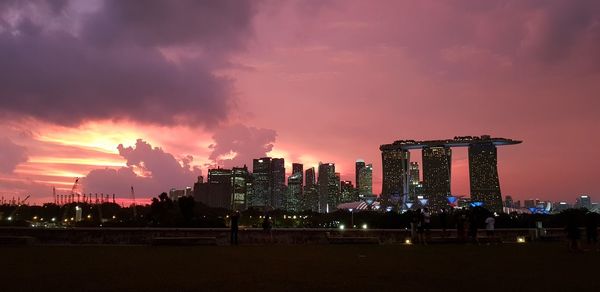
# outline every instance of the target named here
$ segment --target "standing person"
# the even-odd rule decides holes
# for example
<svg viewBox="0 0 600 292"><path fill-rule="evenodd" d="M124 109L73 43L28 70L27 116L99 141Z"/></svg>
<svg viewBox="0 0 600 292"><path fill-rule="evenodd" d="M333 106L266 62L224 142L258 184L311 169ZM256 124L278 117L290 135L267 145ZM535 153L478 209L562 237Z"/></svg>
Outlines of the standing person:
<svg viewBox="0 0 600 292"><path fill-rule="evenodd" d="M442 237L446 237L447 219L447 213L445 208L443 208L440 213L439 215L440 225L442 229Z"/></svg>
<svg viewBox="0 0 600 292"><path fill-rule="evenodd" d="M456 218L456 233L457 239L460 243L465 241L465 226L466 218L463 210L458 212L455 212Z"/></svg>
<svg viewBox="0 0 600 292"><path fill-rule="evenodd" d="M597 233L598 225L598 219L599 215L596 213L592 212L588 212L585 218L587 243L591 246L592 250L597 248L598 240L598 231Z"/></svg>
<svg viewBox="0 0 600 292"><path fill-rule="evenodd" d="M421 212L420 208L415 211L412 211L411 214L410 218L411 222L410 221L411 227L411 239L413 242L417 242L418 240L418 233L419 219L419 215Z"/></svg>
<svg viewBox="0 0 600 292"><path fill-rule="evenodd" d="M486 231L486 236L489 238L494 238L495 223L495 219L493 215L491 214L485 219Z"/></svg>
<svg viewBox="0 0 600 292"><path fill-rule="evenodd" d="M477 243L478 243L478 225L477 214L472 209L469 214L468 221L469 219L468 226L468 230L469 236L472 242Z"/></svg>
<svg viewBox="0 0 600 292"><path fill-rule="evenodd" d="M240 213L239 211L235 211L231 216L231 241L231 245L238 245L238 235L239 225Z"/></svg>
<svg viewBox="0 0 600 292"><path fill-rule="evenodd" d="M425 237L423 241L424 244L428 243L425 241L428 240L429 240L430 234L431 217L431 213L429 212L428 208L425 207L423 210L423 227L425 231Z"/></svg>
<svg viewBox="0 0 600 292"><path fill-rule="evenodd" d="M272 223L271 218L268 213L265 213L264 219L262 224L263 230L264 232L268 234L269 238L269 242L271 242L273 241L272 232Z"/></svg>

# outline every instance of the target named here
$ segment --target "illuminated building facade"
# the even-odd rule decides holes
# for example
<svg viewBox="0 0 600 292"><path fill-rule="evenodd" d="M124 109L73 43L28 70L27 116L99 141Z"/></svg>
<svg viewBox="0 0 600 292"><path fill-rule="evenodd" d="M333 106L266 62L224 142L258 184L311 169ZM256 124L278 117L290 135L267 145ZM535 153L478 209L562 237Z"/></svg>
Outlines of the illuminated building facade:
<svg viewBox="0 0 600 292"><path fill-rule="evenodd" d="M383 202L400 193L405 203L407 198L406 194L410 193L411 197L420 195L418 190L422 188L422 193L428 200L428 204L435 212L447 206L447 198L451 193L451 147L469 147L470 178L472 201L477 202L482 202L484 206L492 211L502 211L502 200L497 168L497 146L520 144L522 141L503 138L493 138L488 135L481 136L459 136L452 139L423 141L407 140L398 140L391 144L381 145L383 170L382 197ZM414 164L409 166L409 150L421 149L423 157L422 163L423 181L418 183L418 165ZM406 187L410 186L410 190Z"/></svg>
<svg viewBox="0 0 600 292"><path fill-rule="evenodd" d="M381 198L384 205L389 205L392 197L402 198L406 195L408 195L408 166L410 158L410 154L409 151L393 147L387 147L387 145L383 145L379 148L382 152L382 167L383 177Z"/></svg>
<svg viewBox="0 0 600 292"><path fill-rule="evenodd" d="M232 194L232 210L244 210L247 208L247 204L246 200L250 195L250 191L252 187L252 182L251 184L252 177L250 174L246 165L242 167L236 167L232 168L231 174Z"/></svg>
<svg viewBox="0 0 600 292"><path fill-rule="evenodd" d="M320 163L319 167L317 184L318 186L318 200L319 212L324 213L334 211L337 204L338 199L339 195L339 177L336 177L335 167L335 163Z"/></svg>
<svg viewBox="0 0 600 292"><path fill-rule="evenodd" d="M367 164L363 166L365 167L360 168L359 170L357 183L358 185L357 189L359 194L359 196L363 197L366 196L370 196L373 194L372 185L372 173L373 171L372 164Z"/></svg>
<svg viewBox="0 0 600 292"><path fill-rule="evenodd" d="M422 152L423 174L423 179L425 191L425 196L429 201L429 206L434 210L439 210L447 206L447 198L451 193L451 157L452 153L450 148L445 146L432 146L423 148Z"/></svg>
<svg viewBox="0 0 600 292"><path fill-rule="evenodd" d="M252 173L253 179L253 192L252 196L248 199L248 207L264 208L273 207L272 196L272 184L271 157L264 157L262 158L253 160L253 169Z"/></svg>
<svg viewBox="0 0 600 292"><path fill-rule="evenodd" d="M502 211L502 199L497 167L497 151L496 146L491 143L479 143L469 145L468 151L469 161L469 172L471 197L472 201L483 202L483 206L490 211L498 213Z"/></svg>

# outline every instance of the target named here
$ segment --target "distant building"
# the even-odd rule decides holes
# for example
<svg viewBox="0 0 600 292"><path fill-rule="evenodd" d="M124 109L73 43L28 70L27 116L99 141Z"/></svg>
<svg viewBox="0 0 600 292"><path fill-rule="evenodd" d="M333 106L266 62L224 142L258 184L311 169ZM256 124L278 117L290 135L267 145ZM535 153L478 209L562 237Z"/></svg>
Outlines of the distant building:
<svg viewBox="0 0 600 292"><path fill-rule="evenodd" d="M379 148L382 152L382 186L381 199L383 205L391 205L394 197L403 200L407 199L409 190L408 185L408 167L410 159L410 152L407 150L399 149L383 145Z"/></svg>
<svg viewBox="0 0 600 292"><path fill-rule="evenodd" d="M316 175L315 168L313 167L309 168L308 168L305 173L306 178L305 181L305 186L307 187L311 187L315 185L316 185Z"/></svg>
<svg viewBox="0 0 600 292"><path fill-rule="evenodd" d="M589 195L580 195L580 196L576 198L576 205L575 203L576 208L585 208L589 210L591 209L592 205L591 199Z"/></svg>
<svg viewBox="0 0 600 292"><path fill-rule="evenodd" d="M316 176L315 167L310 167L305 172L305 184L303 193L303 197L301 201L302 210L309 210L315 212L319 212L319 192L318 187L316 183Z"/></svg>
<svg viewBox="0 0 600 292"><path fill-rule="evenodd" d="M230 209L232 205L232 185L219 177L221 176L215 175L219 172L214 172L212 183L210 182L203 183L200 177L194 185L193 192L194 199L199 202L203 204L213 208L217 208Z"/></svg>
<svg viewBox="0 0 600 292"><path fill-rule="evenodd" d="M355 161L355 181L356 189L360 190L360 176L361 170L365 168L366 166L365 160L359 159Z"/></svg>
<svg viewBox="0 0 600 292"><path fill-rule="evenodd" d="M247 166L245 165L242 167L233 167L231 176L232 190L232 210L244 210L247 208L247 204L246 200L251 193L252 183L252 177L248 170Z"/></svg>
<svg viewBox="0 0 600 292"><path fill-rule="evenodd" d="M284 158L279 158L265 157L253 160L253 171L252 176L253 180L252 184L253 184L252 194L248 200L248 207L252 207L260 209L278 209L283 207L286 193Z"/></svg>
<svg viewBox="0 0 600 292"><path fill-rule="evenodd" d="M177 189L173 188L171 189L170 189L168 194L170 199L175 201L176 200L187 195L189 195L189 191L186 189Z"/></svg>
<svg viewBox="0 0 600 292"><path fill-rule="evenodd" d="M358 178L358 183L359 187L357 187L358 192L361 197L373 195L372 184L372 173L373 171L372 164L366 164L361 168L359 169Z"/></svg>
<svg viewBox="0 0 600 292"><path fill-rule="evenodd" d="M562 202L555 203L553 207L553 212L558 213L566 210L571 208L571 206L566 202L562 201Z"/></svg>
<svg viewBox="0 0 600 292"><path fill-rule="evenodd" d="M297 172L288 177L287 194L286 193L284 205L282 209L290 211L300 211L303 209L301 204L302 200L303 187L302 184L302 172Z"/></svg>
<svg viewBox="0 0 600 292"><path fill-rule="evenodd" d="M272 158L272 165L273 191L272 195L273 207L276 209L282 209L284 204L286 191L286 175L284 163L284 158Z"/></svg>
<svg viewBox="0 0 600 292"><path fill-rule="evenodd" d="M514 208L514 202L512 197L507 195L505 198L504 205L504 207L510 208Z"/></svg>
<svg viewBox="0 0 600 292"><path fill-rule="evenodd" d="M292 175L294 175L298 174L301 181L302 182L300 182L303 187L304 183L303 166L303 164L297 163L293 163L292 166Z"/></svg>
<svg viewBox="0 0 600 292"><path fill-rule="evenodd" d="M273 201L272 192L273 184L271 158L269 157L262 158L253 160L253 192L252 196L248 199L248 207L253 207L263 209L273 207Z"/></svg>
<svg viewBox="0 0 600 292"><path fill-rule="evenodd" d="M358 194L357 190L354 187L351 181L341 181L340 184L340 203L345 203L359 201Z"/></svg>
<svg viewBox="0 0 600 292"><path fill-rule="evenodd" d="M207 183L231 184L231 180L232 170L230 169L226 169L218 168L216 169L209 169L208 172L208 178Z"/></svg>
<svg viewBox="0 0 600 292"><path fill-rule="evenodd" d="M417 162L410 162L409 171L409 200L414 202L416 199L417 195L422 195L422 193L418 193L417 190L419 186L421 183L420 178L420 174L419 163Z"/></svg>
<svg viewBox="0 0 600 292"><path fill-rule="evenodd" d="M324 213L330 212L335 210L337 203L339 195L339 178L336 177L335 167L335 163L320 163L319 166L317 186L318 184L319 201L319 212Z"/></svg>
<svg viewBox="0 0 600 292"><path fill-rule="evenodd" d="M483 202L483 207L493 212L502 212L502 199L497 168L497 147L491 142L488 143L482 143L470 144L468 148L469 162L469 171L471 195L473 201Z"/></svg>
<svg viewBox="0 0 600 292"><path fill-rule="evenodd" d="M532 208L536 208L540 201L538 200L540 199L526 199L528 200L524 200L524 208L528 208L526 209Z"/></svg>
<svg viewBox="0 0 600 292"><path fill-rule="evenodd" d="M451 149L446 146L427 146L422 149L423 177L426 198L429 200L429 206L434 212L446 207L448 206L447 197L451 195Z"/></svg>

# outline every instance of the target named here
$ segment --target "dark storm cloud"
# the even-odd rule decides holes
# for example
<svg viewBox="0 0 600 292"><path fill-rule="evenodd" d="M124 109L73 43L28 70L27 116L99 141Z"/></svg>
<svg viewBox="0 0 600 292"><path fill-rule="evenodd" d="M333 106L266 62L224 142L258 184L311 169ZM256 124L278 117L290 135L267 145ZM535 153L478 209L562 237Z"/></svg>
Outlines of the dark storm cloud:
<svg viewBox="0 0 600 292"><path fill-rule="evenodd" d="M250 162L255 158L263 157L272 150L277 134L274 130L250 127L239 124L228 127L219 130L212 136L216 144L210 145L212 152L209 157L215 164L221 166L229 168L236 166L241 166Z"/></svg>
<svg viewBox="0 0 600 292"><path fill-rule="evenodd" d="M6 137L0 137L0 172L5 173L12 173L16 166L28 160L27 152L25 147L18 145L14 143Z"/></svg>
<svg viewBox="0 0 600 292"><path fill-rule="evenodd" d="M83 181L86 192L97 192L123 194L127 194L131 185L138 191L140 195L156 195L161 192L167 191L171 188L183 188L187 186L191 186L196 180L197 176L201 174L200 170L196 167L190 167L191 157L186 157L180 162L171 154L163 151L161 148L153 147L148 143L138 138L135 147L125 147L121 145L118 146L119 153L127 162L127 167L123 167L118 169L98 169L90 171ZM135 171L141 172L145 174L144 176L139 176Z"/></svg>
<svg viewBox="0 0 600 292"><path fill-rule="evenodd" d="M134 42L146 46L159 46L183 44L200 44L205 48L217 49L227 51L240 48L248 37L249 28L254 9L249 1L165 1L161 0L139 1L129 1L109 0L104 3L104 13L97 14L86 22L85 36L101 44L124 43Z"/></svg>
<svg viewBox="0 0 600 292"><path fill-rule="evenodd" d="M182 124L212 126L227 117L232 97L232 80L214 75L214 70L226 65L230 54L242 48L251 33L250 22L255 12L251 2L241 1L106 1L95 11L87 14L75 23L65 20L64 15L83 14L65 5L55 5L46 9L31 9L32 3L25 9L23 3L10 6L10 11L1 15L0 27L0 113L31 116L43 120L66 125L74 125L90 119L131 119L136 121L169 125ZM49 12L59 9L61 13ZM55 24L46 26L45 22Z"/></svg>

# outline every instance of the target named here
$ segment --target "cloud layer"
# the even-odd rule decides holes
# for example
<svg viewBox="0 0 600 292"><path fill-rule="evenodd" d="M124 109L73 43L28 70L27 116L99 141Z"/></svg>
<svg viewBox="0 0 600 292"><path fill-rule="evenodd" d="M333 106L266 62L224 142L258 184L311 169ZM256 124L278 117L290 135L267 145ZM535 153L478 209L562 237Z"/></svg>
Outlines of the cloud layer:
<svg viewBox="0 0 600 292"><path fill-rule="evenodd" d="M213 140L216 142L208 147L213 150L209 157L215 166L228 168L245 165L251 165L253 159L257 158L264 157L272 150L277 136L277 134L274 130L243 126L242 124L237 124L220 129L213 135Z"/></svg>
<svg viewBox="0 0 600 292"><path fill-rule="evenodd" d="M128 194L131 186L135 188L138 195L149 197L158 194L171 188L182 188L193 185L197 178L201 173L199 168L191 166L192 157L185 157L180 162L171 154L163 151L161 148L153 147L148 143L138 138L135 147L125 147L121 145L118 146L119 153L127 162L127 167L115 169L111 168L93 170L83 179L84 189L85 192L99 193L105 193Z"/></svg>
<svg viewBox="0 0 600 292"><path fill-rule="evenodd" d="M232 80L215 75L214 71L227 65L230 54L243 48L251 33L250 22L255 12L252 1L152 1L144 1L144 9L139 9L136 1L103 1L96 7L87 2L24 2L4 2L0 16L0 93L0 113L34 117L43 120L66 125L76 125L86 120L103 119L129 119L141 122L169 125L182 124L212 126L227 118L232 100Z"/></svg>
<svg viewBox="0 0 600 292"><path fill-rule="evenodd" d="M12 173L18 164L28 161L28 157L27 152L25 147L18 145L14 143L6 137L0 137L0 172L5 173Z"/></svg>

